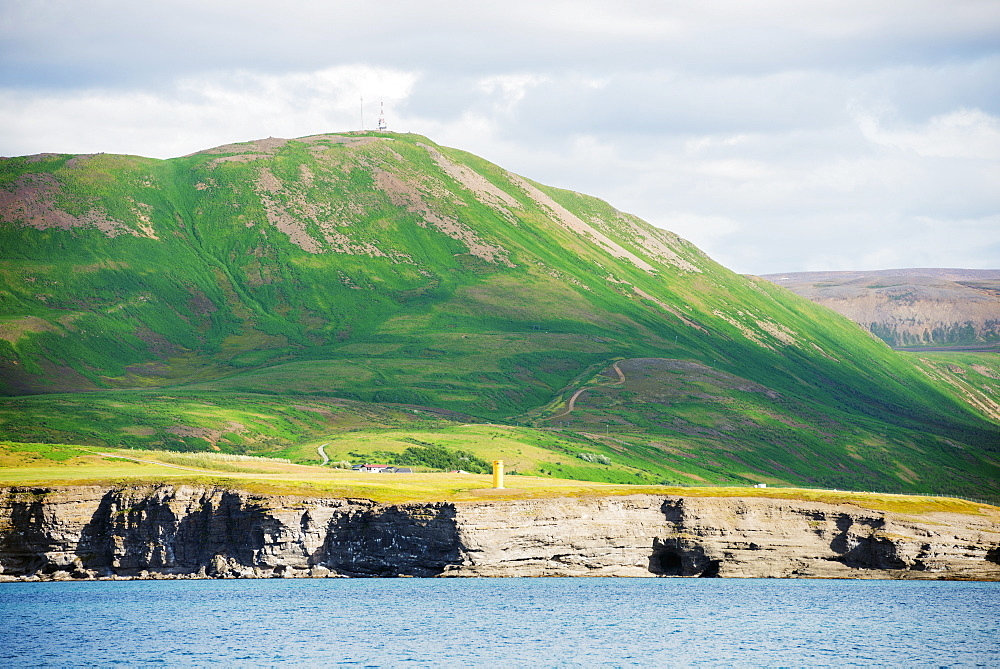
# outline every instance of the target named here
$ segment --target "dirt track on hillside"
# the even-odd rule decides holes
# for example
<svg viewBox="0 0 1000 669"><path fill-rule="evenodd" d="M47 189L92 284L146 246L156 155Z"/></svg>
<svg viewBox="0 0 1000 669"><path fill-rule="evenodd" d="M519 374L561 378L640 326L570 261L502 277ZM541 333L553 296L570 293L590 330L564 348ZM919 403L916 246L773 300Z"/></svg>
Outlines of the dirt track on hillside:
<svg viewBox="0 0 1000 669"><path fill-rule="evenodd" d="M569 414L574 410L576 401L582 393L591 388L589 386L577 390L569 399L566 410L562 413L551 416L549 420L560 418ZM614 362L612 366L619 377L619 380L612 385L621 385L625 383L626 378L619 366L618 362Z"/></svg>

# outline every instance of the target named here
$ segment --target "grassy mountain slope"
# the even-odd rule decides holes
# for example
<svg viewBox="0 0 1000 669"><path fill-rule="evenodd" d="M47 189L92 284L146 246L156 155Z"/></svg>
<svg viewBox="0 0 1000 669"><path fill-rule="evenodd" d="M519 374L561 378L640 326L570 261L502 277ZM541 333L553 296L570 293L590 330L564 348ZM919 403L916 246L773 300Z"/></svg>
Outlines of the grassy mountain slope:
<svg viewBox="0 0 1000 669"><path fill-rule="evenodd" d="M566 438L631 466L630 475L718 481L774 480L921 490L997 490L998 425L951 384L890 350L846 319L763 280L730 273L683 240L593 198L536 184L471 155L410 135L347 134L249 142L164 161L126 156L39 156L0 160L0 387L9 397L0 408L0 436L21 441L81 441L149 448L206 448L259 453L307 448L314 440L366 426L402 430L400 408L413 407L464 420L520 423L538 441L553 428L569 429ZM340 400L354 401L350 429L321 413ZM594 476L594 472L557 471L551 459L530 466L553 475Z"/></svg>

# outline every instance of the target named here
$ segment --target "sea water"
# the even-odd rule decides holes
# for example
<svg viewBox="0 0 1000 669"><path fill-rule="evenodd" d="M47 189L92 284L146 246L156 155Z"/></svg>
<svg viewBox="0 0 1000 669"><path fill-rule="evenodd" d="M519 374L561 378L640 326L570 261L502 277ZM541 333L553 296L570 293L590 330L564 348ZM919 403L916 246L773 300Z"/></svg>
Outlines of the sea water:
<svg viewBox="0 0 1000 669"><path fill-rule="evenodd" d="M570 666L783 665L1000 666L1000 583L884 581L542 578L538 579L405 579L207 580L25 583L0 584L0 666L224 665L231 666L320 665L405 666Z"/></svg>

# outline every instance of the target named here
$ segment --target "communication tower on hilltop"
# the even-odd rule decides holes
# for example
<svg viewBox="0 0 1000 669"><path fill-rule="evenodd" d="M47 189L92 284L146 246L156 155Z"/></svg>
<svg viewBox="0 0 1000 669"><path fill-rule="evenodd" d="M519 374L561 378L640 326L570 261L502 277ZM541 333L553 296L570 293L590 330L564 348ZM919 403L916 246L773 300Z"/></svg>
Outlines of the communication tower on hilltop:
<svg viewBox="0 0 1000 669"><path fill-rule="evenodd" d="M378 131L387 131L387 125L385 120L384 107L384 102L380 99L380 114L377 127Z"/></svg>

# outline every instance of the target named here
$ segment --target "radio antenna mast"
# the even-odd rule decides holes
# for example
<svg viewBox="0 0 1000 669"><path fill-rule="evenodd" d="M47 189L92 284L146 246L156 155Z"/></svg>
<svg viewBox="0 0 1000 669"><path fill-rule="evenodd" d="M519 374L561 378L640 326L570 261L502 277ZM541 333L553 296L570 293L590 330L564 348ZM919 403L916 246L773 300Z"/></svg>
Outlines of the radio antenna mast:
<svg viewBox="0 0 1000 669"><path fill-rule="evenodd" d="M360 99L361 122L361 130L363 131L365 126L364 125L364 104L363 95Z"/></svg>
<svg viewBox="0 0 1000 669"><path fill-rule="evenodd" d="M380 98L380 115L377 127L379 131L383 132L387 130L387 125L385 120L384 109L384 103Z"/></svg>

